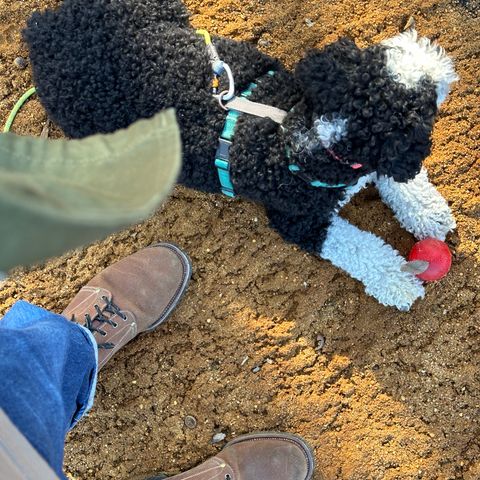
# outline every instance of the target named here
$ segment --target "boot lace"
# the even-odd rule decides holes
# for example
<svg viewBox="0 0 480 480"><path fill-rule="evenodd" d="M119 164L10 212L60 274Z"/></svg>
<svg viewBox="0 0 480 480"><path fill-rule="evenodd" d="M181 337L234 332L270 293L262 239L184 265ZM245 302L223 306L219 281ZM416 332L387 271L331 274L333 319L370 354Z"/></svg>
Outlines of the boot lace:
<svg viewBox="0 0 480 480"><path fill-rule="evenodd" d="M101 325L108 324L115 328L119 325L110 318L117 315L124 320L126 320L128 316L121 312L119 306L114 303L113 300L109 300L107 296L101 296L105 303L105 305L102 310L96 303L94 306L96 313L92 318L88 313L85 316L85 322L84 327L93 333L98 332L101 336L105 336L108 334L103 330L101 329ZM113 349L116 345L111 342L105 342L103 343L98 343L98 349ZM72 321L75 321L75 316L72 314ZM94 325L94 322L98 322L100 325ZM111 315L107 316L106 317L106 313Z"/></svg>

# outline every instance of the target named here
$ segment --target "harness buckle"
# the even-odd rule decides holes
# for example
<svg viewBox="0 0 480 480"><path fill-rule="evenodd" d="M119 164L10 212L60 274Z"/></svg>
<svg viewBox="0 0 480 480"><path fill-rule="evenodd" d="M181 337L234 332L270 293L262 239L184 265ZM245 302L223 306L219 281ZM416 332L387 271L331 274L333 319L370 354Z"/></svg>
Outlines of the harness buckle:
<svg viewBox="0 0 480 480"><path fill-rule="evenodd" d="M215 164L219 178L221 186L222 193L229 197L233 198L235 196L234 189L230 176L229 150L232 142L221 137L220 136L218 145L215 156Z"/></svg>
<svg viewBox="0 0 480 480"><path fill-rule="evenodd" d="M228 161L229 159L229 150L232 143L231 141L225 139L220 137L215 157L218 159Z"/></svg>

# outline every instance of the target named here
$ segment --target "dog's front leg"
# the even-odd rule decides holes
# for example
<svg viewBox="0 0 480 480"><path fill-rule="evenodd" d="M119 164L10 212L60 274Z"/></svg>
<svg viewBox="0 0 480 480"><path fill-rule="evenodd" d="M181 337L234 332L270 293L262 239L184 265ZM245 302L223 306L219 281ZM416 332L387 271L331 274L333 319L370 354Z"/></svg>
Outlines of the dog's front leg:
<svg viewBox="0 0 480 480"><path fill-rule="evenodd" d="M446 201L429 181L426 169L422 169L420 173L413 179L406 183L397 183L392 178L380 177L375 181L382 199L394 212L401 225L418 239L430 237L444 240L447 234L455 228L456 224L451 211Z"/></svg>
<svg viewBox="0 0 480 480"><path fill-rule="evenodd" d="M400 310L406 311L410 309L415 300L424 296L424 289L420 280L410 273L400 270L406 261L399 253L381 239L373 234L359 229L341 217L335 216L327 230L326 238L319 253L321 257L330 261L364 284L366 292L384 305L394 306Z"/></svg>

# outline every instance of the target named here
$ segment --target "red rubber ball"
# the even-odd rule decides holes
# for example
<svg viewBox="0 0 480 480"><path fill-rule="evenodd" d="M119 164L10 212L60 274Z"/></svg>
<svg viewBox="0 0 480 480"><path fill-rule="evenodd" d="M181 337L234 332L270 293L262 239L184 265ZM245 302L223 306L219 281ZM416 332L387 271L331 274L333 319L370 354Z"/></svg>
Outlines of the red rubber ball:
<svg viewBox="0 0 480 480"><path fill-rule="evenodd" d="M421 274L417 274L417 277L425 281L435 281L444 277L450 270L452 259L451 253L445 242L432 238L427 238L416 243L410 252L408 259L409 261L420 260L429 262L429 266L427 270Z"/></svg>

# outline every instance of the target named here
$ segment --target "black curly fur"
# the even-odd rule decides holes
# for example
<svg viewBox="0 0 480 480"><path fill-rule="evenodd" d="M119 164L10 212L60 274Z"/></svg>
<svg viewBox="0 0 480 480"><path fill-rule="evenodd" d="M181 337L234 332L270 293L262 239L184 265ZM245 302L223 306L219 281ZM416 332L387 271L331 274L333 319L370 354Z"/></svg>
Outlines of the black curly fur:
<svg viewBox="0 0 480 480"><path fill-rule="evenodd" d="M245 115L239 120L231 150L231 177L237 194L265 205L272 225L287 239L310 251L320 251L333 212L344 195L344 189L314 188L288 170L287 145L292 150L292 160L313 178L330 184L345 183L352 186L361 176L374 171L403 182L414 177L419 172L422 160L430 153L430 135L436 110L435 85L426 79L417 90L408 89L391 79L386 70L384 46L375 46L361 50L351 40L342 39L321 50L313 50L299 63L294 73L289 72L276 60L261 53L248 43L216 38L215 42L221 58L232 66L238 91L246 89L251 81L257 83L252 99L290 111L282 128L271 120ZM57 10L33 14L24 33L29 46L37 92L50 117L71 137L77 138L100 132L111 132L125 127L140 118L148 118L164 108L175 106L184 144L184 161L180 182L190 187L209 192L220 192L220 185L213 161L226 115L210 95L211 67L203 41L188 24L188 13L180 0L66 0ZM299 135L308 135L315 119L323 115L327 118L338 116L348 119L348 132L335 146L335 153L346 162L340 163L317 142L312 148L297 148ZM348 164L360 162L363 168L354 170ZM265 74L270 70L277 71L273 77Z"/></svg>

